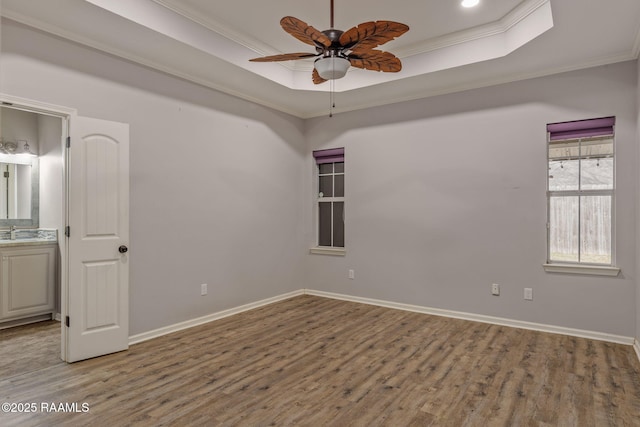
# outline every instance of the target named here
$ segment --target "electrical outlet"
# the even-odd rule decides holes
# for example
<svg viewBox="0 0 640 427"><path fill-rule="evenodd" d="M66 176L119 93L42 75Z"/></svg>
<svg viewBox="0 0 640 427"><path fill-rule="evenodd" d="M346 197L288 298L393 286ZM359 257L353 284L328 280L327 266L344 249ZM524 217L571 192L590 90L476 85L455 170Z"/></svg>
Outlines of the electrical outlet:
<svg viewBox="0 0 640 427"><path fill-rule="evenodd" d="M533 300L532 288L524 288L524 299L527 300Z"/></svg>
<svg viewBox="0 0 640 427"><path fill-rule="evenodd" d="M202 284L200 285L201 291L201 296L203 296L207 295L208 291L208 285L206 284Z"/></svg>
<svg viewBox="0 0 640 427"><path fill-rule="evenodd" d="M491 291L492 295L496 295L496 296L500 295L500 286L501 285L493 283L491 287Z"/></svg>
<svg viewBox="0 0 640 427"><path fill-rule="evenodd" d="M352 280L355 278L355 274L353 269L349 269L348 272L348 278Z"/></svg>

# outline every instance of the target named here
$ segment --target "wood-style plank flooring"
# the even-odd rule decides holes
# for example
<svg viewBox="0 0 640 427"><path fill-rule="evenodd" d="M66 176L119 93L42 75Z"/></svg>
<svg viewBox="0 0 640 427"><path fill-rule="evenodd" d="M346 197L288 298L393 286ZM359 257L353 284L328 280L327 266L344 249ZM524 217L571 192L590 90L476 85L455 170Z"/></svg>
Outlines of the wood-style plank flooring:
<svg viewBox="0 0 640 427"><path fill-rule="evenodd" d="M0 413L0 426L98 425L103 426L200 426L290 426L640 426L640 363L630 346L414 313L311 296L300 296L132 346L128 351L72 364L56 363L18 373L2 373L0 380L0 402L29 403L67 403L88 404L89 412L13 414ZM2 345L11 346L11 340L3 340Z"/></svg>
<svg viewBox="0 0 640 427"><path fill-rule="evenodd" d="M60 358L60 322L51 320L0 330L0 380L6 380L17 375L64 363Z"/></svg>

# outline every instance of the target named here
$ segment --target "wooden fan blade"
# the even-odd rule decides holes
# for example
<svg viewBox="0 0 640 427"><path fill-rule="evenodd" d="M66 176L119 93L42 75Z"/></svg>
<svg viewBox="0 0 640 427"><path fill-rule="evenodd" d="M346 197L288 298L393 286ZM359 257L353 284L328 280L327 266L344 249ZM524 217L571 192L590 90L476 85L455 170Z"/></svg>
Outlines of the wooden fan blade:
<svg viewBox="0 0 640 427"><path fill-rule="evenodd" d="M285 31L304 43L314 46L321 46L327 48L331 45L331 40L324 34L318 30L295 17L287 16L281 19L280 24Z"/></svg>
<svg viewBox="0 0 640 427"><path fill-rule="evenodd" d="M358 55L354 54L348 56L351 65L358 68L369 70L385 72L399 72L402 68L401 60L391 53L377 50L369 50Z"/></svg>
<svg viewBox="0 0 640 427"><path fill-rule="evenodd" d="M312 79L314 84L320 84L325 82L328 80L321 78L317 70L314 67L312 74Z"/></svg>
<svg viewBox="0 0 640 427"><path fill-rule="evenodd" d="M282 61L295 60L309 58L317 56L317 54L309 53L301 52L303 53L293 53L281 54L269 56L250 59L250 61L255 62L269 62Z"/></svg>
<svg viewBox="0 0 640 427"><path fill-rule="evenodd" d="M359 53L372 49L396 38L402 35L409 30L408 26L401 23L390 21L373 21L363 23L344 32L340 37L339 42L342 46L355 52Z"/></svg>

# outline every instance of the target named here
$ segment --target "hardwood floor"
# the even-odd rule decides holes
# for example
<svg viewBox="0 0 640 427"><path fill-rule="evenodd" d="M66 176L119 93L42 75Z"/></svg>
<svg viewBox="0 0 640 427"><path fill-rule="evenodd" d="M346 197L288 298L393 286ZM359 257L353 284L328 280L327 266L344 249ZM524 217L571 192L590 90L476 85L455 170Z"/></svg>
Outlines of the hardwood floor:
<svg viewBox="0 0 640 427"><path fill-rule="evenodd" d="M344 426L640 426L640 363L631 347L603 342L420 314L311 296L301 296L132 346L128 351L68 365L60 363L0 379L0 402L37 403L38 413L0 413L0 426L98 425L117 426L212 425L267 426L271 425ZM77 413L41 413L40 403L77 403ZM82 404L88 404L88 412L82 412Z"/></svg>
<svg viewBox="0 0 640 427"><path fill-rule="evenodd" d="M0 330L0 380L7 380L14 376L64 363L60 358L60 322L51 320Z"/></svg>

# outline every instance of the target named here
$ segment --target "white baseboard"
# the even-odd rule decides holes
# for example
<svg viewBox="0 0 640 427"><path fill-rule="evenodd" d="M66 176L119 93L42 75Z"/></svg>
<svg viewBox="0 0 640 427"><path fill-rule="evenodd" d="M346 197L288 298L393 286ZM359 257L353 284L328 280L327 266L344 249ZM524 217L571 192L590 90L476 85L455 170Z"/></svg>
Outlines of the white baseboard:
<svg viewBox="0 0 640 427"><path fill-rule="evenodd" d="M466 320L512 327L518 328L565 335L629 345L633 345L635 340L633 337L629 337L597 332L536 323L470 313L447 310L413 305L367 298L314 290L306 289L305 294L361 303L408 311ZM636 351L640 350L636 346Z"/></svg>
<svg viewBox="0 0 640 427"><path fill-rule="evenodd" d="M129 345L137 344L144 341L203 324L263 306L304 294L304 289L299 290L247 304L194 319L167 326L150 331L134 335L129 337Z"/></svg>
<svg viewBox="0 0 640 427"><path fill-rule="evenodd" d="M300 295L311 295L384 307L426 314L499 325L517 328L572 336L633 346L640 360L640 342L632 337L623 336L604 333L517 320L420 306L335 293L305 289L295 291L225 310L205 316L156 329L129 337L129 344L133 345L151 339L240 313Z"/></svg>

